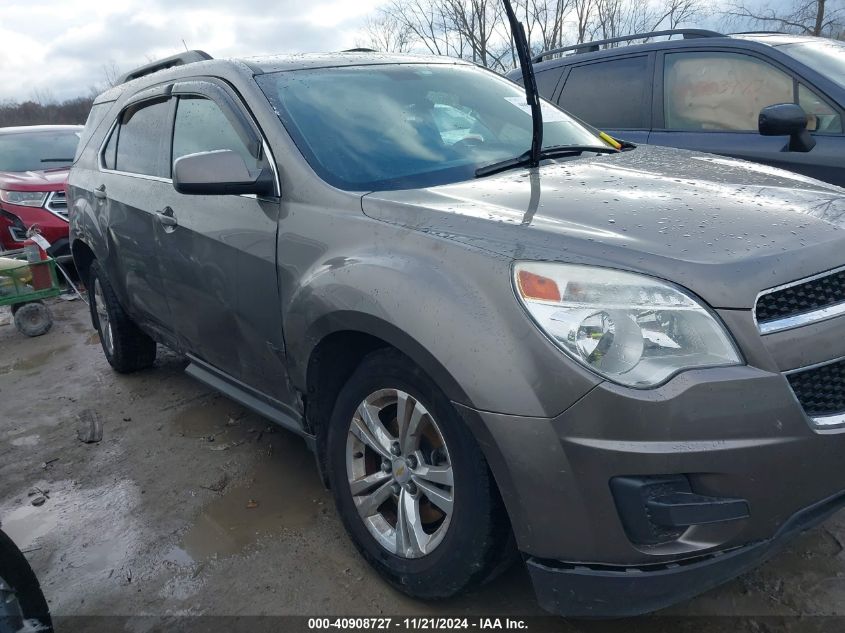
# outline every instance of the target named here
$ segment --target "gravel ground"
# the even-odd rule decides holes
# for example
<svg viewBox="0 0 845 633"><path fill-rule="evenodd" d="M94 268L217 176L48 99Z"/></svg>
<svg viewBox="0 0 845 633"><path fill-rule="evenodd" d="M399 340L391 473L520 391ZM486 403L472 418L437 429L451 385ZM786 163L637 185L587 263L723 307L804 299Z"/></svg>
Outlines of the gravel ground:
<svg viewBox="0 0 845 633"><path fill-rule="evenodd" d="M359 557L342 529L329 495L320 484L311 454L301 439L260 418L182 374L184 360L161 349L155 368L132 376L119 376L106 363L82 301L52 303L56 324L50 333L34 340L23 337L9 323L8 312L0 312L0 520L3 528L27 554L56 616L299 615L540 615L525 571L518 564L498 580L471 595L439 603L414 602L386 585ZM564 625L595 630L712 630L776 630L766 616L802 616L784 622L831 623L818 615L845 615L845 515L840 514L803 536L761 569L648 620ZM99 443L83 444L76 432L94 417L102 423L103 437ZM41 507L31 506L29 493L36 487L49 497ZM738 619L701 616L746 616Z"/></svg>

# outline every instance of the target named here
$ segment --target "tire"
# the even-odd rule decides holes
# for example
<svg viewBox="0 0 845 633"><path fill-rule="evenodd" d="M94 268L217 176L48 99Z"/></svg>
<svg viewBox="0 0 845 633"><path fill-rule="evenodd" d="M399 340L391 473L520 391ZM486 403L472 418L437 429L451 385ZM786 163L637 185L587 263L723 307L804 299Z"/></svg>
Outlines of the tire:
<svg viewBox="0 0 845 633"><path fill-rule="evenodd" d="M37 337L46 334L52 328L53 322L52 316L48 307L41 302L38 301L21 305L17 309L13 311L15 326L20 332L29 337Z"/></svg>
<svg viewBox="0 0 845 633"><path fill-rule="evenodd" d="M92 321L99 334L102 348L109 363L118 373L132 373L152 366L155 360L157 348L155 341L139 329L121 306L111 285L98 262L94 261L90 266L89 283L89 298Z"/></svg>
<svg viewBox="0 0 845 633"><path fill-rule="evenodd" d="M7 535L0 531L0 633L16 633L21 630L28 630L49 632L53 631L48 605L41 590L37 579L25 557ZM42 628L32 627L24 629L23 622L35 620Z"/></svg>
<svg viewBox="0 0 845 633"><path fill-rule="evenodd" d="M360 553L390 584L412 597L430 599L450 597L484 583L504 568L502 552L512 545L511 530L502 501L480 448L451 403L434 382L405 356L393 350L379 350L366 357L340 391L330 421L326 447L329 478L338 511L346 529ZM414 427L413 420L417 418L416 433L409 433L403 442L398 419L399 403L404 401L408 428ZM366 434L361 410L366 400L377 432ZM386 468L385 446L392 445L390 472ZM399 508L414 521L401 523ZM397 539L397 525L408 525L407 530L398 530L402 537Z"/></svg>

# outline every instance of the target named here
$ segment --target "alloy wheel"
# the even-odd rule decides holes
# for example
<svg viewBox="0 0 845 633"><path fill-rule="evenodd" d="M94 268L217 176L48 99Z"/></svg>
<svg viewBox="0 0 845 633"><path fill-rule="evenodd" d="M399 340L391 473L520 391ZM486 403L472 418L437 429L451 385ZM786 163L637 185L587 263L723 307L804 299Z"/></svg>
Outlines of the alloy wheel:
<svg viewBox="0 0 845 633"><path fill-rule="evenodd" d="M112 327L106 305L101 283L99 279L95 277L94 284L95 305L103 343L109 355L113 354L114 348L114 343Z"/></svg>
<svg viewBox="0 0 845 633"><path fill-rule="evenodd" d="M403 558L414 559L430 554L442 542L451 522L454 500L454 487L452 466L448 448L437 422L424 405L406 392L396 389L382 389L371 394L360 403L351 421L346 444L346 461L347 475L352 497L360 517L370 533L381 546L389 552Z"/></svg>

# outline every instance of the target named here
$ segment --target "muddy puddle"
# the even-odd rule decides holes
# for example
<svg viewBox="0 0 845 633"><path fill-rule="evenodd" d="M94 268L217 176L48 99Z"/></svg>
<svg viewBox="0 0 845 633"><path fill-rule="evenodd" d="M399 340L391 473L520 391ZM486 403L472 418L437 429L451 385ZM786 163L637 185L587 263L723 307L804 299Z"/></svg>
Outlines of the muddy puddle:
<svg viewBox="0 0 845 633"><path fill-rule="evenodd" d="M328 505L330 497L320 481L312 455L301 438L280 429L273 429L258 442L253 441L261 456L253 471L244 482L228 484L216 499L204 507L198 518L185 534L180 544L166 555L166 560L182 565L218 557L230 556L239 553L260 539L273 536L287 529L301 529L314 524Z"/></svg>
<svg viewBox="0 0 845 633"><path fill-rule="evenodd" d="M237 435L251 428L262 428L271 423L256 416L237 404L223 397L214 396L209 399L190 406L180 412L171 423L171 430L174 435L198 439L228 435Z"/></svg>
<svg viewBox="0 0 845 633"><path fill-rule="evenodd" d="M62 354L71 348L71 345L61 345L29 356L15 361L10 364L0 366L0 375L8 374L15 371L21 371L25 372L39 370L43 367L54 357Z"/></svg>
<svg viewBox="0 0 845 633"><path fill-rule="evenodd" d="M77 580L114 575L136 547L139 537L138 527L130 517L131 510L137 503L137 487L127 479L103 487L83 489L68 481L56 482L52 487L42 483L37 487L47 492L49 497L41 507L32 506L26 494L21 494L21 503L0 514L3 531L24 551L39 551L48 555L62 567L71 568ZM63 547L56 546L64 537L70 537Z"/></svg>

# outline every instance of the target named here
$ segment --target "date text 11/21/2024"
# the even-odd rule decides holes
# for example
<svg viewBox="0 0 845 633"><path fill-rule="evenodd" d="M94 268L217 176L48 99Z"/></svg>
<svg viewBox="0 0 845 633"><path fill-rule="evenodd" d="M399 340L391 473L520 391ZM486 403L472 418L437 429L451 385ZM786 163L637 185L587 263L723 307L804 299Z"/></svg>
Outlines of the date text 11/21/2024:
<svg viewBox="0 0 845 633"><path fill-rule="evenodd" d="M378 630L393 630L406 631L427 630L431 631L450 630L528 630L526 620L494 617L463 618L422 617L404 618L377 617L371 618L355 617L353 618L309 618L308 623L309 630L348 630L355 631Z"/></svg>

